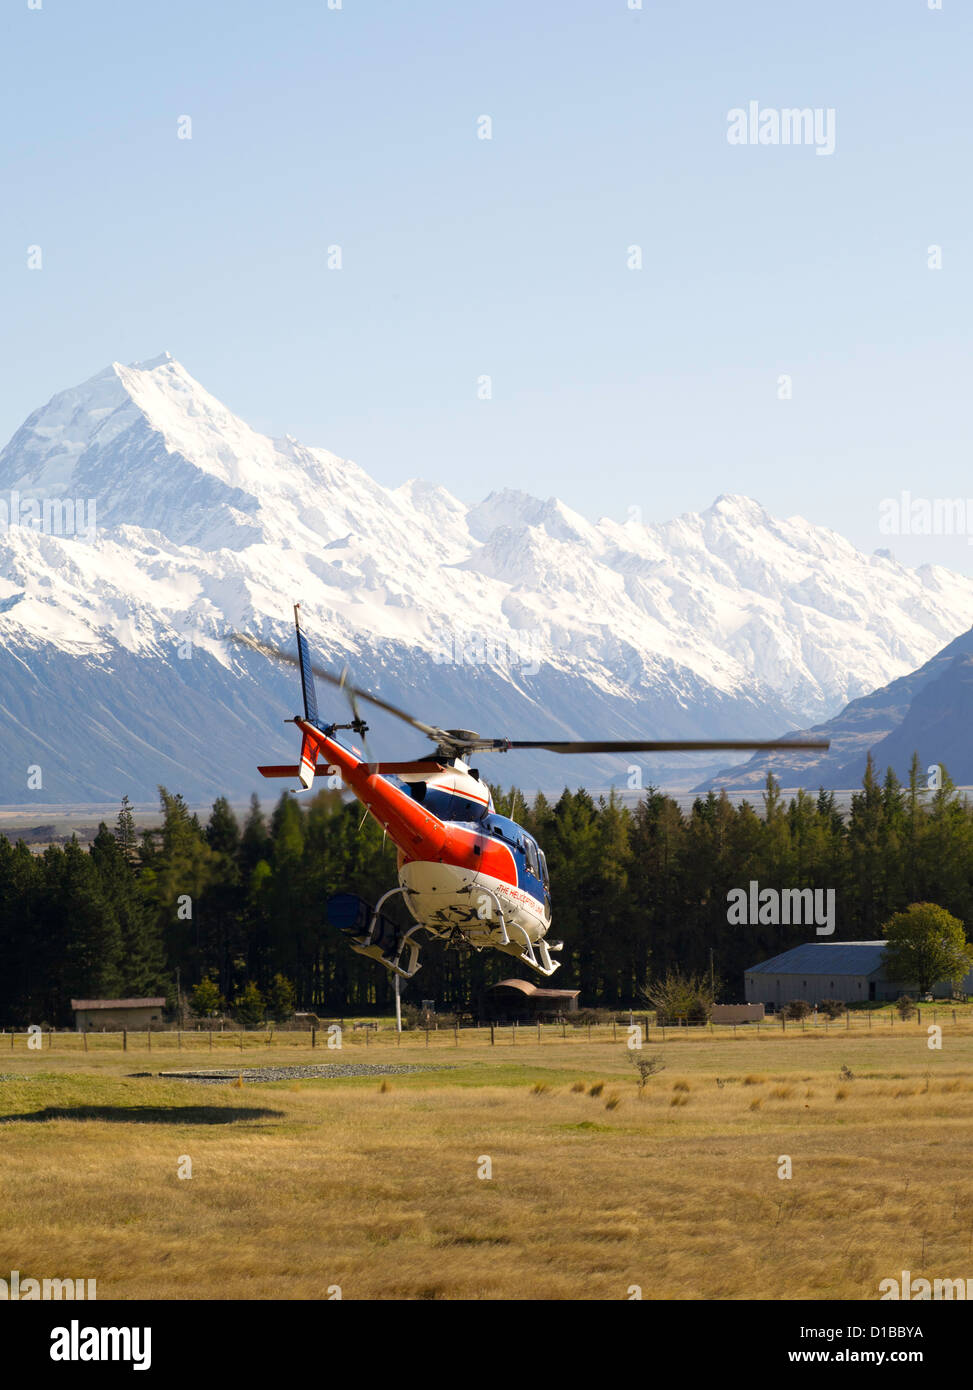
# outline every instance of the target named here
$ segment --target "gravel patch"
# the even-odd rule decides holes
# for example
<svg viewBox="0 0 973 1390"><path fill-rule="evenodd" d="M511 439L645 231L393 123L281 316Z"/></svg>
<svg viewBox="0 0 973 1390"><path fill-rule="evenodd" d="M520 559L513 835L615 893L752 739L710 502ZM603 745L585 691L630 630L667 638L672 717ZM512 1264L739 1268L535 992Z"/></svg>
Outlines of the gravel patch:
<svg viewBox="0 0 973 1390"><path fill-rule="evenodd" d="M286 1067L232 1068L168 1071L159 1072L158 1077L216 1084L234 1083L241 1075L245 1082L287 1081L296 1079L400 1075L454 1069L451 1064L432 1064L420 1065L404 1064L337 1063L331 1064Z"/></svg>

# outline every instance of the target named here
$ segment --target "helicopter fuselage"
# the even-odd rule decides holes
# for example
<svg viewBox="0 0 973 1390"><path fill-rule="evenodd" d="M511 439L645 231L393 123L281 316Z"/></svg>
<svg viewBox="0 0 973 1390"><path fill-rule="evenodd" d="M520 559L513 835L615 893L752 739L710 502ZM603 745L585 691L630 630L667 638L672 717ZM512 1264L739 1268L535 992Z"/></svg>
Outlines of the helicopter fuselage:
<svg viewBox="0 0 973 1390"><path fill-rule="evenodd" d="M335 772L386 832L398 849L398 878L408 910L417 923L437 934L464 939L470 946L506 948L519 955L521 934L533 945L543 940L551 925L551 901L544 853L523 826L495 811L490 790L459 758L449 763L402 764L379 772L305 719L295 720L304 738L301 763L306 772Z"/></svg>

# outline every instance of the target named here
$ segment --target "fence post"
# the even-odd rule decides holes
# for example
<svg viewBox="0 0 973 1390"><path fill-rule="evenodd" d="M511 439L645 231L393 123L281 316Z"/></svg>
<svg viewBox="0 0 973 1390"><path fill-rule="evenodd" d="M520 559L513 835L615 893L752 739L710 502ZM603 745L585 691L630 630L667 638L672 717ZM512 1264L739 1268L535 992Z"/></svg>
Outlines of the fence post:
<svg viewBox="0 0 973 1390"><path fill-rule="evenodd" d="M317 1030L316 1027L312 1026L311 1035L311 1044L312 1048L316 1047L316 1034Z"/></svg>
<svg viewBox="0 0 973 1390"><path fill-rule="evenodd" d="M537 1024L537 1041L539 1045L541 1042L541 1026L539 1018Z"/></svg>
<svg viewBox="0 0 973 1390"><path fill-rule="evenodd" d="M590 1043L591 1037L591 1026L590 1021L587 1025L587 1039Z"/></svg>
<svg viewBox="0 0 973 1390"><path fill-rule="evenodd" d="M494 1024L492 1021L490 1024L490 1038L491 1046L495 1044L495 1037Z"/></svg>
<svg viewBox="0 0 973 1390"><path fill-rule="evenodd" d="M427 1048L429 1045L429 1031L430 1031L428 1027L426 1027L425 1032L425 1044Z"/></svg>
<svg viewBox="0 0 973 1390"><path fill-rule="evenodd" d="M13 1028L10 1035L11 1037L11 1050L14 1050L14 1041L15 1031Z"/></svg>
<svg viewBox="0 0 973 1390"><path fill-rule="evenodd" d="M367 1024L365 1030L365 1044L367 1048L369 1045L369 1036L371 1029Z"/></svg>
<svg viewBox="0 0 973 1390"><path fill-rule="evenodd" d="M87 1031L85 1028L82 1033L83 1039L84 1050L86 1053L88 1049L87 1040Z"/></svg>
<svg viewBox="0 0 973 1390"><path fill-rule="evenodd" d="M562 1039L566 1039L566 1021L562 1016Z"/></svg>
<svg viewBox="0 0 973 1390"><path fill-rule="evenodd" d="M147 1028L148 1050L151 1050L151 1028L149 1025Z"/></svg>
<svg viewBox="0 0 973 1390"><path fill-rule="evenodd" d="M123 1028L122 1034L123 1040L123 1051L127 1051L127 1029Z"/></svg>
<svg viewBox="0 0 973 1390"><path fill-rule="evenodd" d="M613 1016L612 1022L613 1036L613 1042L616 1041L616 1021Z"/></svg>
<svg viewBox="0 0 973 1390"><path fill-rule="evenodd" d="M209 1031L209 1050L212 1050L213 1046L213 1031L211 1028Z"/></svg>
<svg viewBox="0 0 973 1390"><path fill-rule="evenodd" d="M181 1030L177 1030L177 1049L181 1049Z"/></svg>
<svg viewBox="0 0 973 1390"><path fill-rule="evenodd" d="M459 1046L458 1045L458 1023L454 1023L454 1035L455 1045Z"/></svg>

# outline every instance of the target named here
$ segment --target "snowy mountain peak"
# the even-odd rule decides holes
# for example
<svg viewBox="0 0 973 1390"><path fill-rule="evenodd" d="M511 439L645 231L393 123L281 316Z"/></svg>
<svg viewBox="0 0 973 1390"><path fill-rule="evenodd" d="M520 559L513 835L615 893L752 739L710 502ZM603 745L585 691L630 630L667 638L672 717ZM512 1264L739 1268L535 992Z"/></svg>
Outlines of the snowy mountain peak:
<svg viewBox="0 0 973 1390"><path fill-rule="evenodd" d="M444 488L416 478L390 490L326 449L260 434L232 413L167 352L141 363L112 365L33 412L0 455L0 496L91 499L98 513L94 538L23 524L0 530L0 701L9 712L24 707L24 682L37 679L81 721L90 754L84 778L66 762L61 775L72 796L106 789L98 768L119 766L119 731L139 700L154 716L140 736L148 752L165 742L179 775L157 760L145 778L193 787L208 767L217 793L230 767L243 791L252 786L252 754L278 697L293 700L292 686L267 662L246 663L221 637L238 627L289 642L290 605L298 599L327 659L444 727L487 727L499 733L668 737L769 736L782 727L805 726L920 665L973 622L973 580L932 566L919 571L857 551L846 539L797 517L776 520L752 498L724 493L704 511L659 524L590 522L560 501L505 488L469 508ZM195 741L186 734L211 707L220 713ZM174 655L184 634L192 633L192 662ZM91 711L110 710L102 727Z"/></svg>

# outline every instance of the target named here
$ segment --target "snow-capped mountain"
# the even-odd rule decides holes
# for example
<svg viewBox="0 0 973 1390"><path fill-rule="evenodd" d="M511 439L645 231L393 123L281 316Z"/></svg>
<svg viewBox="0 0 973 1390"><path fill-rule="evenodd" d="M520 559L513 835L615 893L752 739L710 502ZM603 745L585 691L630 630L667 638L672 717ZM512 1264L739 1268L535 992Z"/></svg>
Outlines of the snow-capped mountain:
<svg viewBox="0 0 973 1390"><path fill-rule="evenodd" d="M772 770L782 786L834 789L860 788L870 751L880 780L890 766L903 784L907 782L913 754L918 754L923 786L932 765L944 767L957 785L973 785L973 744L969 733L973 711L973 629L960 635L918 669L851 703L829 720L808 729L786 731L782 737L808 737L829 741L830 747L826 753L758 754L744 763L725 768L695 789L757 790L765 784L767 773Z"/></svg>
<svg viewBox="0 0 973 1390"><path fill-rule="evenodd" d="M840 536L797 518L777 521L747 497L723 496L704 512L659 525L591 523L558 501L504 490L469 508L440 486L414 480L392 491L326 450L253 432L167 355L130 366L114 364L31 414L0 455L0 600L0 695L6 756L0 765L0 801L151 798L160 781L196 800L256 787L256 761L293 761L293 739L280 722L299 702L294 674L223 640L232 629L289 644L292 602L300 600L315 645L326 661L432 722L513 737L768 737L781 727L809 724L920 664L973 622L973 580L930 565L913 571L882 555L864 556ZM483 758L483 775L532 787L625 782L624 766L537 754ZM401 757L424 750L421 738L375 719L374 754ZM41 787L28 787L30 767L41 768Z"/></svg>

